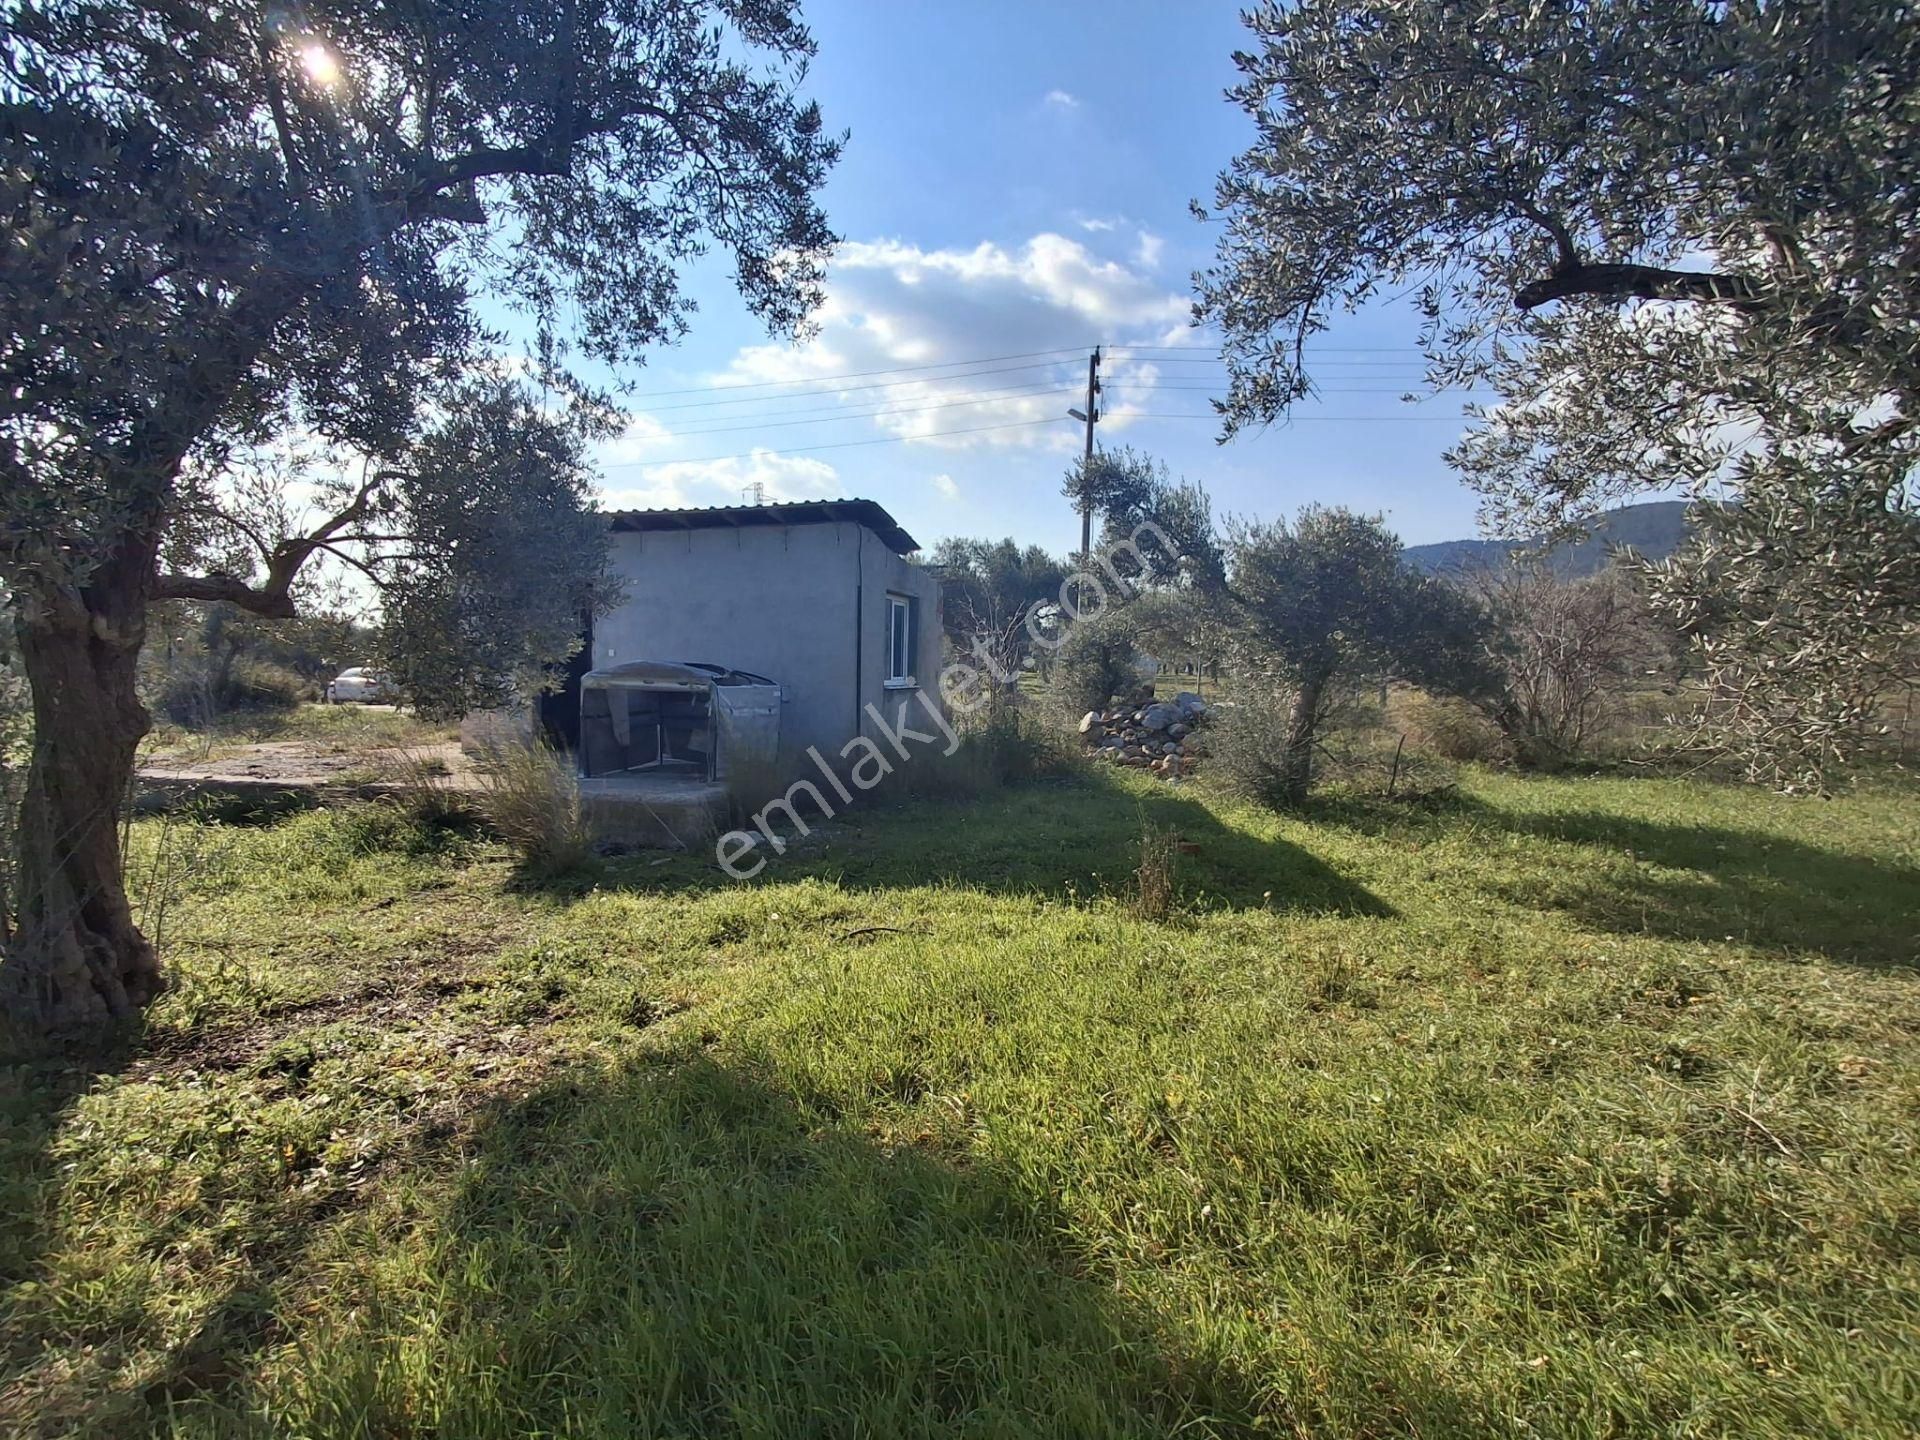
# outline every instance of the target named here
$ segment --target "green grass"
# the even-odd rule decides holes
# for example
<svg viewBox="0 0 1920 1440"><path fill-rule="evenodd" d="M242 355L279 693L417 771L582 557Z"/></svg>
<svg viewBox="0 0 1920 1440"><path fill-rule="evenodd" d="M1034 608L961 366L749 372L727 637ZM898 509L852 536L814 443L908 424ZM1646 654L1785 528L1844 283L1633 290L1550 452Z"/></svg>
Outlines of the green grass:
<svg viewBox="0 0 1920 1440"><path fill-rule="evenodd" d="M131 1053L109 1069L16 1064L0 1074L0 1432L341 1436L1904 1435L1920 1415L1920 955L1920 812L1911 789L1881 788L1825 803L1667 780L1470 778L1456 801L1419 808L1353 801L1283 820L1104 772L1096 779L859 815L742 886L692 857L625 856L548 889L525 889L503 851L375 808L305 813L266 828L136 826L141 875L173 874L183 892L156 919L180 979ZM1130 876L1146 823L1185 838L1172 916L1142 919Z"/></svg>

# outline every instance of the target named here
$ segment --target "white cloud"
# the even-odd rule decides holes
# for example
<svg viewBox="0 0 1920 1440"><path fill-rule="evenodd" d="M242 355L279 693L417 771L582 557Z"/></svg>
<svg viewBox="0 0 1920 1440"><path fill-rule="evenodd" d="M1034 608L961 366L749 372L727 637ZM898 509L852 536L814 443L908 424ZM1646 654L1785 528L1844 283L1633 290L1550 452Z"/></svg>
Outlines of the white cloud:
<svg viewBox="0 0 1920 1440"><path fill-rule="evenodd" d="M933 488L946 500L957 500L959 496L959 487L951 475L942 473L932 477L930 482Z"/></svg>
<svg viewBox="0 0 1920 1440"><path fill-rule="evenodd" d="M1073 110L1079 108L1080 102L1077 97L1064 90L1055 88L1049 91L1045 97L1045 104L1056 109L1067 110Z"/></svg>
<svg viewBox="0 0 1920 1440"><path fill-rule="evenodd" d="M782 456L757 447L751 454L704 461L676 461L642 466L636 474L611 476L602 498L608 509L683 508L754 503L753 487L758 483L768 501L837 498L842 491L837 472L831 464L806 456Z"/></svg>
<svg viewBox="0 0 1920 1440"><path fill-rule="evenodd" d="M599 445L596 450L600 461L605 466L628 466L661 453L662 448L672 439L672 432L656 418L646 414L632 414L624 431L618 436Z"/></svg>
<svg viewBox="0 0 1920 1440"><path fill-rule="evenodd" d="M1162 237L1143 229L1138 232L1136 248L1134 254L1135 262L1144 269L1151 270L1158 269L1163 255L1165 242Z"/></svg>
<svg viewBox="0 0 1920 1440"><path fill-rule="evenodd" d="M772 446L830 443L874 432L949 448L1033 446L1069 450L1080 442L1064 411L1084 398L1085 348L1097 342L1187 343L1189 303L1132 264L1102 257L1083 243L1049 231L1011 247L985 242L971 248L925 249L897 239L844 243L835 254L816 338L802 347L767 344L743 348L716 382L721 387L819 382L802 388L744 390L741 402L716 413L781 425L774 437L752 436ZM1105 407L1117 419L1140 409L1155 378L1153 368L1115 358L1103 373L1110 384L1126 388ZM678 413L672 418L686 444L697 425ZM841 418L829 425L814 425L812 418L837 405ZM926 375L896 373L903 367L926 367Z"/></svg>

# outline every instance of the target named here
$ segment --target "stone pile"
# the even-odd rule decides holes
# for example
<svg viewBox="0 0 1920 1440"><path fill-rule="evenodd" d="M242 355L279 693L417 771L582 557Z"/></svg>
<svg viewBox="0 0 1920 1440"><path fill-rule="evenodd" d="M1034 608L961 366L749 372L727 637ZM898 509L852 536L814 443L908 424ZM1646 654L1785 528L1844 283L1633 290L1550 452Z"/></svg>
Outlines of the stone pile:
<svg viewBox="0 0 1920 1440"><path fill-rule="evenodd" d="M1077 727L1085 743L1095 753L1129 768L1147 769L1170 779L1191 774L1197 759L1206 752L1200 732L1210 717L1210 707L1198 694L1182 691L1169 701L1157 701L1150 686L1131 696L1111 696L1105 708L1087 712Z"/></svg>

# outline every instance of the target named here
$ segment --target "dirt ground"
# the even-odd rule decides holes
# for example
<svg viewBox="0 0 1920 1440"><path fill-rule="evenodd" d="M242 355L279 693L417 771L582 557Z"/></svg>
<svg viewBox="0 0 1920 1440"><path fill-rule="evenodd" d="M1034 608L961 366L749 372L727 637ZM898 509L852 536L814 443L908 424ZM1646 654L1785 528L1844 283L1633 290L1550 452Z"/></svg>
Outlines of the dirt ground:
<svg viewBox="0 0 1920 1440"><path fill-rule="evenodd" d="M203 759L176 751L161 754L139 769L142 781L267 782L292 786L397 782L421 771L457 784L472 782L475 767L456 742L406 747L343 748L336 741L282 740L265 742L221 745Z"/></svg>

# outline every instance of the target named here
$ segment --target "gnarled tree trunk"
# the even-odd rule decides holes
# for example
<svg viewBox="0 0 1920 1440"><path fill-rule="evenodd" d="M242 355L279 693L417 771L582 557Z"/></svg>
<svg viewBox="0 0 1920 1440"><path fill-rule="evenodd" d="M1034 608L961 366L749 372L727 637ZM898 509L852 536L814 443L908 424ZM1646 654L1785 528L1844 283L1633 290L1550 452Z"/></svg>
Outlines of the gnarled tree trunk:
<svg viewBox="0 0 1920 1440"><path fill-rule="evenodd" d="M85 590L65 589L17 596L16 626L34 702L35 744L18 826L15 920L0 967L0 1006L15 1028L45 1037L94 1030L133 1015L164 988L158 955L133 921L124 883L119 822L135 763L136 748L150 721L136 691L136 665L144 634L148 555L122 555L96 570Z"/></svg>
<svg viewBox="0 0 1920 1440"><path fill-rule="evenodd" d="M1311 785L1314 749L1327 680L1325 675L1310 674L1302 678L1297 688L1287 727L1281 784L1282 799L1287 805L1299 805L1307 799Z"/></svg>

